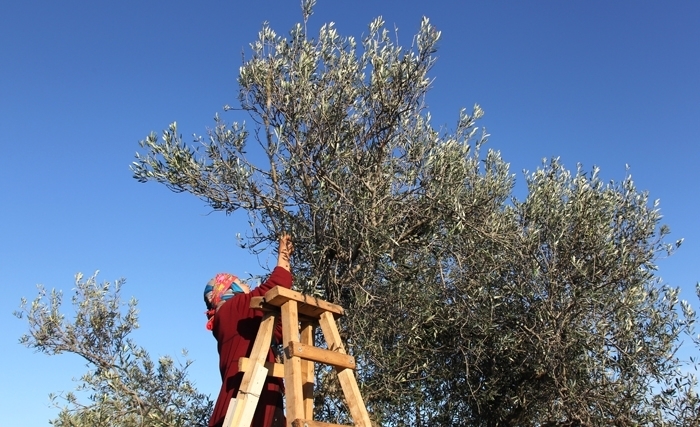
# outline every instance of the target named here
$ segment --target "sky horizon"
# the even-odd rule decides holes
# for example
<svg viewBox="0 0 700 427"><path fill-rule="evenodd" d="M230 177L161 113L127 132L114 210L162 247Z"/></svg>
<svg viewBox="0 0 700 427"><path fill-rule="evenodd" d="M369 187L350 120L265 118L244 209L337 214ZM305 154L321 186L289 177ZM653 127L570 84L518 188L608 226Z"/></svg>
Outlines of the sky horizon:
<svg viewBox="0 0 700 427"><path fill-rule="evenodd" d="M49 406L48 393L73 390L86 364L74 355L44 356L17 344L27 325L12 316L22 297L34 298L37 284L62 290L68 303L75 273L100 271L99 281L127 278L122 295L139 299L141 328L132 336L154 356L173 355L185 347L194 361L189 374L201 391L216 396L219 386L215 340L206 332L202 290L209 277L226 270L241 276L264 274L274 263L273 257L257 259L236 246L235 235L248 230L244 215L214 212L194 196L174 193L155 183L139 184L128 169L141 140L175 121L188 143L192 134L204 134L218 112L227 122L242 119L236 112L223 112L223 105L237 103L237 71L265 20L279 34L286 34L301 17L299 2L268 0L246 3L165 1L101 3L71 0L57 3L28 0L0 4L5 23L0 29L0 126L3 154L0 158L0 194L3 202L0 247L0 281L9 292L2 302L2 360L0 402L7 425L46 425L58 412ZM604 181L624 179L628 167L636 186L657 199L671 234L668 240L686 239L674 257L660 260L658 273L666 283L682 288L681 297L700 309L693 290L700 277L700 228L696 219L700 193L695 167L700 159L700 3L687 0L661 3L632 1L534 2L381 1L334 2L319 0L309 24L311 36L325 23L333 21L341 35L360 38L374 18L382 15L388 29L398 28L398 43L409 47L424 15L442 32L427 102L435 126L454 129L461 109L480 104L486 115L479 122L491 135L486 147L501 152L522 191L524 170L534 171L544 158L559 157L568 170L600 168Z"/></svg>

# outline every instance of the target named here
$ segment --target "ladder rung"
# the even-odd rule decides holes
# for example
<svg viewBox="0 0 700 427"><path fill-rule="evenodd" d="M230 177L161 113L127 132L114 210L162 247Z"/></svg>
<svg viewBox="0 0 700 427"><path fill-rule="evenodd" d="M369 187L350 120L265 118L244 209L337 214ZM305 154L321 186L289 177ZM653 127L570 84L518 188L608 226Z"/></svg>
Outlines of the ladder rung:
<svg viewBox="0 0 700 427"><path fill-rule="evenodd" d="M267 376L272 377L280 378L284 378L284 365L279 363L265 362L264 367L269 370ZM250 359L246 357L240 357L238 363L239 372L245 372L252 367L252 363Z"/></svg>
<svg viewBox="0 0 700 427"><path fill-rule="evenodd" d="M274 306L280 307L289 300L293 300L298 302L298 313L318 319L323 312L332 312L336 318L343 315L344 311L342 307L317 298L294 291L280 286L276 286L265 294L265 302Z"/></svg>
<svg viewBox="0 0 700 427"><path fill-rule="evenodd" d="M356 366L354 357L346 354L296 342L291 341L286 349L288 357L298 357L305 360L309 360L320 363L331 365L337 368L347 368L355 370Z"/></svg>
<svg viewBox="0 0 700 427"><path fill-rule="evenodd" d="M343 425L328 423L318 421L310 420L299 419L295 419L292 423L292 427L352 427Z"/></svg>

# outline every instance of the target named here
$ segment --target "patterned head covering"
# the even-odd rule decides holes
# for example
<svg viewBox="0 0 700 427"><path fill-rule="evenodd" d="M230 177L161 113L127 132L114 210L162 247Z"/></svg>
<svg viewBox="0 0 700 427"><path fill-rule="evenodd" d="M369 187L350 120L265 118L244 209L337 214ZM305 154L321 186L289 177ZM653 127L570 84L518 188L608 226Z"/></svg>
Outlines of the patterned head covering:
<svg viewBox="0 0 700 427"><path fill-rule="evenodd" d="M238 278L234 275L227 273L219 273L206 284L204 291L204 300L208 310L205 312L208 318L207 327L208 331L213 329L213 317L217 309L220 302L228 300L237 293L242 293L243 289L239 285L235 283Z"/></svg>

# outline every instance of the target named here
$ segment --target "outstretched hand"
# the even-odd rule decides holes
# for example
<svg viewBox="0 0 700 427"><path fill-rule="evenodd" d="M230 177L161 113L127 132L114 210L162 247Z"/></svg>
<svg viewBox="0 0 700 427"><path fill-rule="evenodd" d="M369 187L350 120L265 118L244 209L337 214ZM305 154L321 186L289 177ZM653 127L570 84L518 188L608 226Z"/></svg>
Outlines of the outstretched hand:
<svg viewBox="0 0 700 427"><path fill-rule="evenodd" d="M278 261L277 265L291 272L291 267L290 262L291 256L294 250L293 242L291 237L288 233L284 232L280 235L279 241L278 254Z"/></svg>

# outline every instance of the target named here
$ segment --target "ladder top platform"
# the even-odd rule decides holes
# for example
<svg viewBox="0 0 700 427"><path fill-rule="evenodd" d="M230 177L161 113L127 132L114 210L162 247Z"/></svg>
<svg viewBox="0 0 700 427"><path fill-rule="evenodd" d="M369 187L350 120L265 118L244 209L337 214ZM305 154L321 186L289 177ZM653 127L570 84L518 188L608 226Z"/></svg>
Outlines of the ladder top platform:
<svg viewBox="0 0 700 427"><path fill-rule="evenodd" d="M292 300L297 302L299 314L305 316L317 319L325 312L330 312L336 318L344 315L344 309L340 306L312 296L303 294L280 286L276 286L267 292L263 298L253 298L251 302L251 308L258 309L264 309L265 305L280 307L287 302Z"/></svg>

